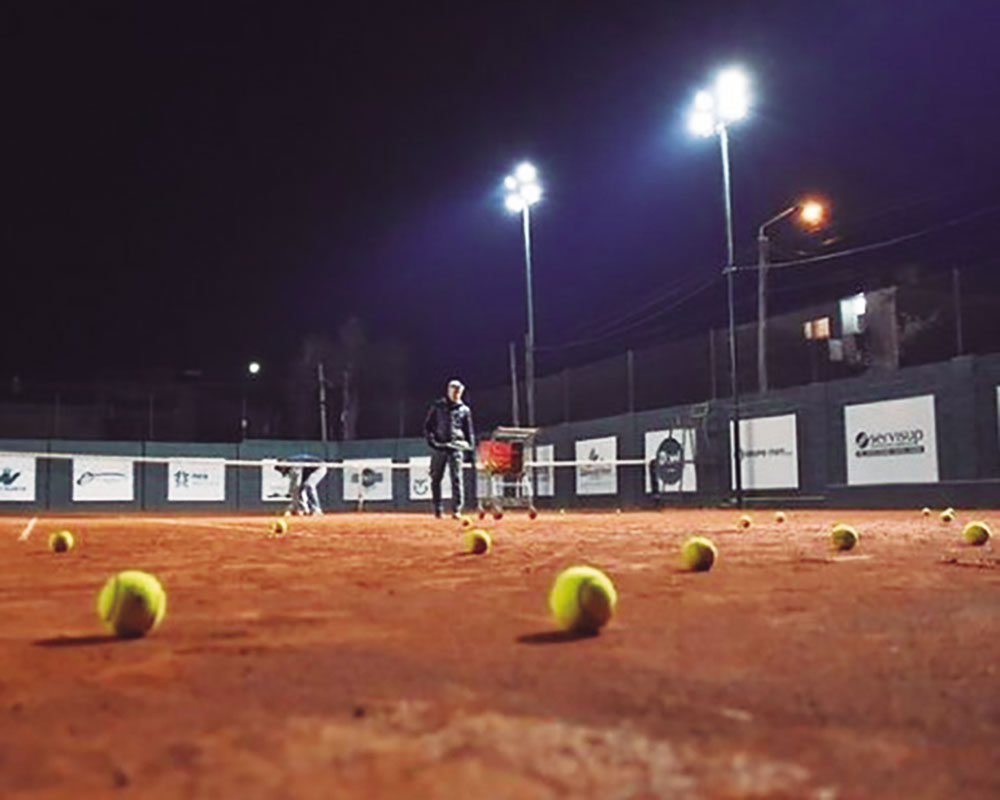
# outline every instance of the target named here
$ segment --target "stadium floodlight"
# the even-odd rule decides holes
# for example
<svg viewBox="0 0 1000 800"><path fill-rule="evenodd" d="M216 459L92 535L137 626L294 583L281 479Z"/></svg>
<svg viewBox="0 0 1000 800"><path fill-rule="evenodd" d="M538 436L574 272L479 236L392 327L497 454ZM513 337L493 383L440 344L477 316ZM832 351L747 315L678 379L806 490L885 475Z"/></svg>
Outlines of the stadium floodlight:
<svg viewBox="0 0 1000 800"><path fill-rule="evenodd" d="M758 389L762 394L768 390L768 381L766 351L766 277L769 265L769 240L767 236L767 228L796 213L799 222L809 228L814 229L822 225L826 218L828 210L823 203L815 199L807 199L799 202L781 211L759 226L758 231L758 320L757 329L758 351Z"/></svg>
<svg viewBox="0 0 1000 800"><path fill-rule="evenodd" d="M542 199L542 189L538 179L538 172L534 165L528 162L523 162L515 168L514 173L504 178L503 185L506 191L505 206L510 213L518 213L522 215L526 277L527 325L525 369L528 425L535 426L534 371L534 322L530 233L530 207Z"/></svg>
<svg viewBox="0 0 1000 800"><path fill-rule="evenodd" d="M712 89L703 89L696 93L688 121L689 131L695 136L708 137L716 133L719 138L723 172L723 195L726 221L727 251L726 267L729 323L730 373L732 396L733 458L734 487L736 504L741 508L743 503L740 436L739 397L737 382L737 359L734 302L734 256L728 140L728 125L746 117L750 104L749 79L741 69L733 67L720 71Z"/></svg>
<svg viewBox="0 0 1000 800"><path fill-rule="evenodd" d="M253 361L248 364L248 373L251 375L256 375L260 372L261 368L260 362Z"/></svg>

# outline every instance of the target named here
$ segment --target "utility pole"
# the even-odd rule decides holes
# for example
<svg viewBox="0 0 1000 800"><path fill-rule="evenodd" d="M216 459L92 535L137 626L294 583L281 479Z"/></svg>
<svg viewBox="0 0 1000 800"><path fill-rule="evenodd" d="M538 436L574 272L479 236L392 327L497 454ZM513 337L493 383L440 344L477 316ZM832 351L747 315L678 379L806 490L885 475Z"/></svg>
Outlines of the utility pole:
<svg viewBox="0 0 1000 800"><path fill-rule="evenodd" d="M321 441L328 442L326 385L324 366L320 361L317 365L318 393L320 421Z"/></svg>
<svg viewBox="0 0 1000 800"><path fill-rule="evenodd" d="M515 344L512 340L509 344L509 359L511 378L511 387L512 423L514 427L520 427L519 404L519 389L517 377L516 356Z"/></svg>

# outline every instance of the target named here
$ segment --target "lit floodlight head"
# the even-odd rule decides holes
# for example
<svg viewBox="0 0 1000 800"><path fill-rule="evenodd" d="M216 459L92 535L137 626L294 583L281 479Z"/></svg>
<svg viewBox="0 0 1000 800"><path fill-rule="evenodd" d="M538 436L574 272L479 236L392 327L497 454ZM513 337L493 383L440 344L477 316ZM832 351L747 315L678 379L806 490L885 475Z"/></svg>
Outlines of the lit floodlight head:
<svg viewBox="0 0 1000 800"><path fill-rule="evenodd" d="M749 92L747 76L740 70L733 67L722 71L717 78L715 90L715 96L718 113L720 120L725 123L742 119L747 113L749 105Z"/></svg>
<svg viewBox="0 0 1000 800"><path fill-rule="evenodd" d="M696 136L707 137L713 135L715 128L715 119L713 114L708 111L700 110L695 110L689 115L688 125L690 133Z"/></svg>
<svg viewBox="0 0 1000 800"><path fill-rule="evenodd" d="M714 99L711 93L702 89L695 95L694 107L696 111L709 112L714 108Z"/></svg>
<svg viewBox="0 0 1000 800"><path fill-rule="evenodd" d="M508 211L515 213L521 212L525 207L525 202L520 194L508 194L505 199L505 205Z"/></svg>
<svg viewBox="0 0 1000 800"><path fill-rule="evenodd" d="M248 371L250 375L255 375L260 372L261 366L258 362L254 361L249 363L248 367Z"/></svg>
<svg viewBox="0 0 1000 800"><path fill-rule="evenodd" d="M540 185L536 183L530 183L521 187L520 196L525 204L529 206L538 202L541 198L542 191Z"/></svg>
<svg viewBox="0 0 1000 800"><path fill-rule="evenodd" d="M826 215L826 209L819 201L811 200L803 203L800 207L799 218L804 225L811 227L819 226L823 221Z"/></svg>
<svg viewBox="0 0 1000 800"><path fill-rule="evenodd" d="M537 171L533 165L528 162L522 162L516 169L514 174L518 182L522 184L534 183L537 179Z"/></svg>
<svg viewBox="0 0 1000 800"><path fill-rule="evenodd" d="M508 175L504 180L504 187L509 191L514 191L517 189L518 185L517 179L512 175Z"/></svg>

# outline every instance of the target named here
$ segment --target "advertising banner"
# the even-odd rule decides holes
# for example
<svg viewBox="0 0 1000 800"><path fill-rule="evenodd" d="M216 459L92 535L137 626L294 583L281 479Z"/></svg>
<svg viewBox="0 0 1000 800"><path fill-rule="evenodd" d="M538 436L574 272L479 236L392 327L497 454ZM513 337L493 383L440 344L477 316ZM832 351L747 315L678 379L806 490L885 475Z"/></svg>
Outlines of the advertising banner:
<svg viewBox="0 0 1000 800"><path fill-rule="evenodd" d="M279 472L276 466L278 459L268 459L263 461L261 468L261 500L265 502L290 502L290 478Z"/></svg>
<svg viewBox="0 0 1000 800"><path fill-rule="evenodd" d="M128 457L106 456L77 456L72 460L72 502L108 501L129 502L134 500L134 460Z"/></svg>
<svg viewBox="0 0 1000 800"><path fill-rule="evenodd" d="M6 501L13 502L34 502L36 498L36 457L10 452L2 452L0 456L0 502Z"/></svg>
<svg viewBox="0 0 1000 800"><path fill-rule="evenodd" d="M695 428L680 428L649 431L645 432L645 493L692 492L697 491L697 480L695 463L696 453Z"/></svg>
<svg viewBox="0 0 1000 800"><path fill-rule="evenodd" d="M775 489L799 489L796 414L783 415L740 420L741 470L742 488L752 490ZM732 459L734 453L733 426L730 422L730 471L731 485L735 486L735 472Z"/></svg>
<svg viewBox="0 0 1000 800"><path fill-rule="evenodd" d="M409 499L415 501L432 499L430 476L430 456L414 456L409 458ZM447 466L441 483L443 500L451 500L451 481Z"/></svg>
<svg viewBox="0 0 1000 800"><path fill-rule="evenodd" d="M576 494L581 495L594 495L617 494L617 471L614 463L617 459L617 436L580 440L575 443L575 461L588 463L576 466Z"/></svg>
<svg viewBox="0 0 1000 800"><path fill-rule="evenodd" d="M540 497L552 497L555 493L555 467L550 466L535 468L535 494ZM555 444L535 445L533 461L537 463L552 463L555 459Z"/></svg>
<svg viewBox="0 0 1000 800"><path fill-rule="evenodd" d="M168 462L167 475L168 484L167 499L172 502L186 501L203 502L217 502L225 500L225 487L226 468L224 459L172 459Z"/></svg>
<svg viewBox="0 0 1000 800"><path fill-rule="evenodd" d="M907 398L845 406L844 413L848 485L860 485L914 483L933 483L938 481L938 462L936 446L935 407L933 394Z"/></svg>
<svg viewBox="0 0 1000 800"><path fill-rule="evenodd" d="M343 500L348 501L387 501L392 499L392 458L380 458L378 459L357 459L344 461L343 476Z"/></svg>

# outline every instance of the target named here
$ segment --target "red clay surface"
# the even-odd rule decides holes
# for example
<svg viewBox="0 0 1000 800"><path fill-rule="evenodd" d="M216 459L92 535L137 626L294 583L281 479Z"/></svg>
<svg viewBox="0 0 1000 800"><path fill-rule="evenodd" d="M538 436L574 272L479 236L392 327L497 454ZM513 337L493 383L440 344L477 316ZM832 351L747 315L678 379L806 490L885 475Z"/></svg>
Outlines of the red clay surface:
<svg viewBox="0 0 1000 800"><path fill-rule="evenodd" d="M734 511L666 511L657 513L511 515L489 526L495 549L487 556L462 556L459 524L420 516L367 514L294 519L285 538L266 538L272 520L261 517L189 517L41 518L27 540L19 540L27 518L0 517L0 793L1 797L464 798L1000 798L1000 558L992 551L959 543L966 512L950 525L909 512L793 511L781 526L771 512L755 511L752 529L737 533ZM618 615L598 637L573 639L554 634L544 600L557 569L577 562L601 566L619 589ZM142 640L121 641L105 638L94 610L94 594L110 573L137 567L159 575L170 597L163 627ZM721 556L711 573L680 573L675 564L681 541L694 532L712 537ZM856 524L863 538L854 554L833 556L825 534L834 520ZM77 535L76 550L59 556L46 551L47 533L65 525ZM975 513L1000 533L1000 513Z"/></svg>

